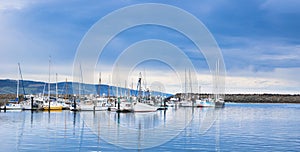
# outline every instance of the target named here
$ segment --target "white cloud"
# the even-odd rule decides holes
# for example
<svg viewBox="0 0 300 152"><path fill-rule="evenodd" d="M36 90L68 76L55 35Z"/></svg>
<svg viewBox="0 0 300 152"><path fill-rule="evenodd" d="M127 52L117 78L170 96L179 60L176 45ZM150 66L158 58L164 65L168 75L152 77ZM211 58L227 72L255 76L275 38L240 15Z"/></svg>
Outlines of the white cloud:
<svg viewBox="0 0 300 152"><path fill-rule="evenodd" d="M62 4L57 1L49 9L46 5L42 7L48 9L45 13L52 12L54 8L61 11L56 14L65 13L64 15L56 16L53 22L62 21L68 23L62 27L69 27L63 31L69 30L66 35L56 37L52 35L48 35L44 33L45 31L55 35L56 34L48 31L58 31L62 26L53 27L48 21L44 23L41 19L45 14L39 14L38 18L33 18L37 16L28 16L24 15L33 21L32 25L38 24L34 21L42 22L39 26L45 25L40 29L36 29L32 28L31 23L26 26L17 21L22 13L14 13L31 7L37 3L46 3L38 0L0 0L0 31L1 35L0 40L0 51L1 55L0 60L2 65L0 68L0 78L16 78L17 74L17 62L21 62L24 78L33 80L48 81L48 56L53 52L53 57L62 55L60 51L54 52L52 50L64 50L73 47L75 41L79 43L78 38L71 43L63 40L66 39L73 39L73 27L70 26L81 22L86 25L79 25L78 29L84 30L90 28L86 26L94 24L89 21L94 21L109 12L124 5L115 2L107 2L102 5L83 5L84 9L78 11L78 4L72 4L67 13L61 7L54 7ZM300 74L299 60L300 58L300 48L299 44L291 44L289 39L284 39L275 33L275 37L266 37L258 32L259 38L247 37L235 37L227 33L225 37L219 37L222 44L225 60L228 64L227 88L227 92L234 93L244 92L249 93L254 92L298 92L300 84L298 81ZM158 71L149 71L147 79L149 85L155 82L160 82L165 85L166 91L174 93L178 92L182 92L182 86L174 76L174 72ZM299 13L299 1L293 1L267 0L261 7L261 9L276 13ZM184 4L182 8L194 14L208 13L218 13L216 8L221 7L223 3L227 3L227 1L222 1L222 4L214 2L206 2L203 4ZM71 59L66 59L69 61L60 61L61 64L54 64L52 70L52 76L57 72L59 75L59 81L65 81L66 76L70 80L72 80L72 66ZM201 92L212 92L212 80L211 75L207 72L202 72L198 76L201 87ZM106 69L108 69L105 65L99 69L102 69L103 83L109 83L108 78L111 72ZM123 44L122 40L117 40L113 48ZM69 20L63 17L71 15L77 21ZM135 88L136 86L137 76L132 76ZM98 73L95 74L95 81L97 83ZM68 2L63 2L63 5L69 6ZM49 36L52 36L57 40L49 39ZM190 50L189 46L181 46ZM260 66L267 69L259 70ZM199 89L195 86L194 90L195 92ZM29 13L36 13L33 9ZM180 8L182 3L177 3ZM97 15L96 10L99 10L99 15ZM54 81L54 75L50 80ZM46 14L51 18L51 14Z"/></svg>
<svg viewBox="0 0 300 152"><path fill-rule="evenodd" d="M266 2L261 5L261 9L266 10L267 10L272 13L298 13L300 12L299 8L300 4L300 1L298 0L267 0Z"/></svg>
<svg viewBox="0 0 300 152"><path fill-rule="evenodd" d="M300 68L277 68L272 71L265 71L253 72L250 67L249 69L245 69L237 71L233 71L229 72L226 78L226 84L227 92L230 93L298 93L299 95L299 89L300 83L298 80L300 76Z"/></svg>
<svg viewBox="0 0 300 152"><path fill-rule="evenodd" d="M31 5L39 1L37 0L0 0L0 11L3 10L1 11L14 10L20 10L26 8L26 7Z"/></svg>
<svg viewBox="0 0 300 152"><path fill-rule="evenodd" d="M24 3L25 2L19 1L14 1L6 0L2 0L0 3L1 3L0 8L0 10L6 10L15 9L19 10L23 8L24 6L23 2Z"/></svg>

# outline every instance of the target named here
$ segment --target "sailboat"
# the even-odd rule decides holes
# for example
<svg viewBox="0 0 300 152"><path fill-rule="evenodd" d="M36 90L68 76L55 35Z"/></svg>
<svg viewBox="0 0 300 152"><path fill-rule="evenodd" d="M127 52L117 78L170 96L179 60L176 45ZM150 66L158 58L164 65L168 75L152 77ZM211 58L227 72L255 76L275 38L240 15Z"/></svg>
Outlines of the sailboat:
<svg viewBox="0 0 300 152"><path fill-rule="evenodd" d="M126 94L125 92L123 97L122 93L122 89L120 89L120 91L119 91L119 88L118 83L116 86L116 90L117 104L114 110L117 112L133 112L133 110L132 101L131 103L129 99L128 101L129 98L125 98ZM124 90L126 90L127 86L127 84L125 80L125 85ZM120 92L121 96L120 94L119 96L119 93ZM118 76L118 71L117 74Z"/></svg>
<svg viewBox="0 0 300 152"><path fill-rule="evenodd" d="M133 112L133 107L131 102L130 102L126 99L122 99L118 98L117 100L119 101L117 101L118 103L115 111L118 112L126 112L124 113L129 112Z"/></svg>
<svg viewBox="0 0 300 152"><path fill-rule="evenodd" d="M210 98L206 98L204 99L200 99L196 100L196 106L199 107L215 107L215 105L214 101Z"/></svg>
<svg viewBox="0 0 300 152"><path fill-rule="evenodd" d="M216 83L216 90L214 104L215 102L215 107L218 108L223 108L225 105L224 99L219 96L219 83L218 85L219 79L219 60L217 60L216 67L216 81L215 79Z"/></svg>
<svg viewBox="0 0 300 152"><path fill-rule="evenodd" d="M63 106L56 101L54 101L54 100L50 98L50 65L51 61L49 56L49 77L48 81L49 79L48 84L48 97L44 100L43 107L44 110L62 110Z"/></svg>
<svg viewBox="0 0 300 152"><path fill-rule="evenodd" d="M56 102L62 106L63 110L70 109L70 101L68 99L64 98L58 96L58 86L57 75L58 75L56 72L56 95L55 99L56 97Z"/></svg>
<svg viewBox="0 0 300 152"><path fill-rule="evenodd" d="M185 71L185 90L184 97L182 101L180 101L179 105L182 107L191 107L196 106L193 104L193 100L192 102L191 98L187 92L187 78L186 69ZM192 90L191 75L189 70L189 77L191 93L192 95Z"/></svg>
<svg viewBox="0 0 300 152"><path fill-rule="evenodd" d="M22 106L23 108L22 104L19 103L19 86L20 84L19 75L21 75L20 67L20 63L18 63L18 71L17 86L17 95L15 100L13 100L9 101L6 105L2 106L1 109L10 110L22 110Z"/></svg>
<svg viewBox="0 0 300 152"><path fill-rule="evenodd" d="M108 107L106 106L107 100L108 99L102 98L89 97L83 100L81 100L79 110L84 111L104 111L108 110ZM83 79L81 65L80 67L81 77L82 82L83 84ZM101 76L99 75L99 87L101 83L101 78L100 78ZM81 85L80 83L79 85Z"/></svg>
<svg viewBox="0 0 300 152"><path fill-rule="evenodd" d="M219 60L217 60L216 65L215 82L214 86L215 88L215 92L214 99L209 98L198 100L196 100L197 106L202 107L211 107L220 108L224 107L225 103L223 99L219 97L219 85L218 87L219 79Z"/></svg>
<svg viewBox="0 0 300 152"><path fill-rule="evenodd" d="M140 102L142 101L141 93L142 94L141 86L142 78L141 74L140 72L139 76L137 88L138 90L138 100L133 102L132 104L133 108L133 111L136 112L153 112L157 111L157 107L149 105L145 103Z"/></svg>

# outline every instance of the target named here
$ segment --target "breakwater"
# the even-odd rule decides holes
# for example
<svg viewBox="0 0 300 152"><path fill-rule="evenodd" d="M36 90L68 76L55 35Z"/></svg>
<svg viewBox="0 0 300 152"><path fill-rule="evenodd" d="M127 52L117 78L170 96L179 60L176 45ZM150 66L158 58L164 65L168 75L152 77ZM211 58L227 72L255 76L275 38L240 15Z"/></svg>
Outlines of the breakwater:
<svg viewBox="0 0 300 152"><path fill-rule="evenodd" d="M300 95L280 94L226 94L224 99L226 103L227 102L231 102L246 103L300 103ZM186 96L191 96L194 98L207 98L211 97L212 99L213 95L211 94L191 94ZM182 97L182 95L183 94L179 93L175 95L174 96L178 98Z"/></svg>
<svg viewBox="0 0 300 152"><path fill-rule="evenodd" d="M300 95L296 95L280 94L226 94L225 99L226 102L233 102L250 103L300 103Z"/></svg>

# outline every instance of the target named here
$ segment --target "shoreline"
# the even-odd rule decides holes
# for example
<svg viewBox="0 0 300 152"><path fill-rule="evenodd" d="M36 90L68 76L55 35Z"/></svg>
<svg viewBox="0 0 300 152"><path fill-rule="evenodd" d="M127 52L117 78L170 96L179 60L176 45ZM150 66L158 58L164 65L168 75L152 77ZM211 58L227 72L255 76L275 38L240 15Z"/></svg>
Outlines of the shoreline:
<svg viewBox="0 0 300 152"><path fill-rule="evenodd" d="M295 95L287 94L225 94L224 102L241 103L299 103L300 105L300 96L299 94ZM213 95L211 94L192 94L192 96L200 96L200 98L206 98L213 97ZM174 95L175 97L180 98L181 94L182 93L178 93Z"/></svg>

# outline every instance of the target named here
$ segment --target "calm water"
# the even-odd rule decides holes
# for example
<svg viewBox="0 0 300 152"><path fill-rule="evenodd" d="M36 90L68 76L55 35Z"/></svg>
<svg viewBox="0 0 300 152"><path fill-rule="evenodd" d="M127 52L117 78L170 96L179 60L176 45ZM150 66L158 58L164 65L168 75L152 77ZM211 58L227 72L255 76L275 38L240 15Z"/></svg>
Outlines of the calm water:
<svg viewBox="0 0 300 152"><path fill-rule="evenodd" d="M0 151L155 151L245 151L299 151L300 147L300 104L233 104L227 103L225 109L177 108L173 108L166 111L159 111L151 113L123 113L119 114L112 112L82 112L78 113L66 111L56 112L36 112L24 111L20 112L14 111L0 112Z"/></svg>

